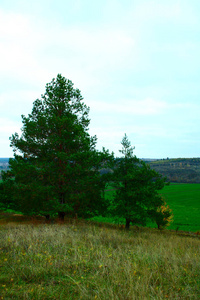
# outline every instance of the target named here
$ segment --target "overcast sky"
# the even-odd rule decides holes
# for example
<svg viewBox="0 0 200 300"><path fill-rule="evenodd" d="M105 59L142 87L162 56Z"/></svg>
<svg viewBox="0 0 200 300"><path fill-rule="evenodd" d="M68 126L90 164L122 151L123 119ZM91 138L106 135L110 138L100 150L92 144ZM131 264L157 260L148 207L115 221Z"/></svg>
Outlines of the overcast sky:
<svg viewBox="0 0 200 300"><path fill-rule="evenodd" d="M72 80L75 88L79 88L86 104L90 107L90 135L96 134L98 139L97 148L101 150L102 146L114 152L116 156L120 156L118 150L122 148L120 144L125 132L135 149L135 154L140 158L155 158L200 157L200 0L103 0L99 1L89 0L36 0L32 1L22 0L0 0L0 153L0 157L13 157L13 152L8 138L17 131L19 134L22 126L21 115L31 113L33 102L45 92L45 85L60 73L68 79Z"/></svg>

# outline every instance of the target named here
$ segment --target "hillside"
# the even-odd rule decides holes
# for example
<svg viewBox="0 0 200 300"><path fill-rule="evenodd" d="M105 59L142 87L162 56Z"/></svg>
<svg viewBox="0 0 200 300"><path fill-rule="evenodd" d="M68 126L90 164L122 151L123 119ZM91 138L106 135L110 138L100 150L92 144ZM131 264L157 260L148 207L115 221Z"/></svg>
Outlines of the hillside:
<svg viewBox="0 0 200 300"><path fill-rule="evenodd" d="M152 229L132 227L129 232L119 227L80 220L67 220L63 223L50 224L38 219L23 220L22 216L0 214L0 222L1 226L0 235L0 261L1 265L0 288L0 299L35 299L39 300L46 299L52 300L58 299L63 300L68 299L99 300L124 299L128 300L135 299L199 299L200 293L200 246L200 241L198 235L190 235L173 232ZM21 216L21 221L16 220Z"/></svg>
<svg viewBox="0 0 200 300"><path fill-rule="evenodd" d="M167 159L150 161L146 161L151 167L164 176L168 177L167 178L170 182L181 183L200 183L200 158L179 158L175 159Z"/></svg>
<svg viewBox="0 0 200 300"><path fill-rule="evenodd" d="M175 159L163 159L159 160L155 159L142 159L147 163L151 166L151 167L164 176L168 177L167 178L170 182L179 183L200 183L200 158L177 158ZM8 165L9 158L0 158L0 173L1 173L2 170L6 171L9 167L9 163ZM0 175L0 179L1 179L1 175Z"/></svg>
<svg viewBox="0 0 200 300"><path fill-rule="evenodd" d="M9 162L8 164L9 160L9 158L0 158L0 180L1 178L1 171L5 171L8 170L9 166Z"/></svg>

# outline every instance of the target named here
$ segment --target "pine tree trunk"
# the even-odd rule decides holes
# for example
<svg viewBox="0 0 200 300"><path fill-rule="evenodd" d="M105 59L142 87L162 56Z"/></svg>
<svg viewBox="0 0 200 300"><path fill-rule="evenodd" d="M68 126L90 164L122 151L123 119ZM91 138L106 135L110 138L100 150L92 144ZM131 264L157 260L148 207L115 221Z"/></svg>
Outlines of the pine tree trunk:
<svg viewBox="0 0 200 300"><path fill-rule="evenodd" d="M63 212L58 212L58 216L59 220L63 222L64 220L65 214L67 213Z"/></svg>
<svg viewBox="0 0 200 300"><path fill-rule="evenodd" d="M130 221L130 219L126 219L126 227L125 225L126 230L129 230L130 226L131 219Z"/></svg>

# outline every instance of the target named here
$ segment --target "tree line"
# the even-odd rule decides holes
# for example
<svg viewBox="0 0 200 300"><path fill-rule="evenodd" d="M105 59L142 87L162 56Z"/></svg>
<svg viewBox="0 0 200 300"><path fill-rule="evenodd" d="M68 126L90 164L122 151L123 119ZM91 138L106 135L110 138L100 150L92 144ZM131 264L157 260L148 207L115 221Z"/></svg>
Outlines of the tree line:
<svg viewBox="0 0 200 300"><path fill-rule="evenodd" d="M157 223L159 228L166 226L169 222L172 215L171 211L159 193L166 183L166 179L134 155L132 147L126 133L121 142L122 147L120 151L123 157L118 159L104 147L101 152L96 149L97 137L89 135L89 107L83 102L83 98L79 89L75 89L73 83L60 74L47 84L45 93L38 99L34 101L32 111L28 116L22 115L22 134L15 133L9 138L14 152L14 158L9 159L9 170L3 172L0 187L0 210L12 209L28 215L43 215L48 219L57 214L60 220L64 220L65 216L84 218L92 217L96 215L110 215L124 218L128 229L131 223L145 225L149 219ZM108 184L116 190L115 196L110 200L105 200L104 192ZM102 169L112 169L112 172L101 172Z"/></svg>
<svg viewBox="0 0 200 300"><path fill-rule="evenodd" d="M167 178L170 182L183 183L200 183L200 158L179 158L175 159L157 160L149 162L148 162L151 167L161 174L167 177Z"/></svg>

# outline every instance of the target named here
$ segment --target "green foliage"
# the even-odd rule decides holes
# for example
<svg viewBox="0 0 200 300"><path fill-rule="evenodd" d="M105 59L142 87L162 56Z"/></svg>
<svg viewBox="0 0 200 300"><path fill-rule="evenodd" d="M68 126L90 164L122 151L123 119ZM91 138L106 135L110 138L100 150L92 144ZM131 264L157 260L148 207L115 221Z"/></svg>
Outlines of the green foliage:
<svg viewBox="0 0 200 300"><path fill-rule="evenodd" d="M172 210L168 207L170 206L166 204L167 203L163 201L163 204L156 209L150 210L148 212L151 219L157 223L158 229L163 229L170 225L170 224L173 220ZM158 198L159 196L162 200L162 197L158 195Z"/></svg>
<svg viewBox="0 0 200 300"><path fill-rule="evenodd" d="M143 161L139 160L136 156L133 156L133 152L134 148L132 147L125 133L125 135L121 142L122 146L122 150L119 151L125 156L118 160L115 168L113 182L113 186L117 189L116 194L113 200L111 200L111 208L112 213L118 217L122 217L126 219L126 228L128 229L131 222L134 224L140 224L145 225L147 220L149 217L149 211L154 211L163 204L162 198L158 196L158 191L164 187L165 181L160 174L153 170L147 165Z"/></svg>
<svg viewBox="0 0 200 300"><path fill-rule="evenodd" d="M95 148L97 139L96 136L91 137L88 133L88 128L90 121L88 117L89 109L83 102L80 90L74 88L72 82L58 74L57 78L52 80L46 87L46 92L42 96L33 103L32 113L26 117L22 114L22 120L23 124L21 137L16 133L10 138L15 154L15 158L10 160L10 168L15 180L15 200L19 210L31 214L43 214L48 216L58 212L63 219L65 214L77 214L81 216L89 215L101 210L104 206L101 192L104 188L105 182L105 177L100 175L99 170L102 164L102 161L107 162L110 156L108 151L98 152Z"/></svg>
<svg viewBox="0 0 200 300"><path fill-rule="evenodd" d="M4 211L13 210L17 209L14 199L15 189L15 182L13 178L13 176L10 170L8 171L2 171L1 176L2 174L2 180L0 180L0 211Z"/></svg>

